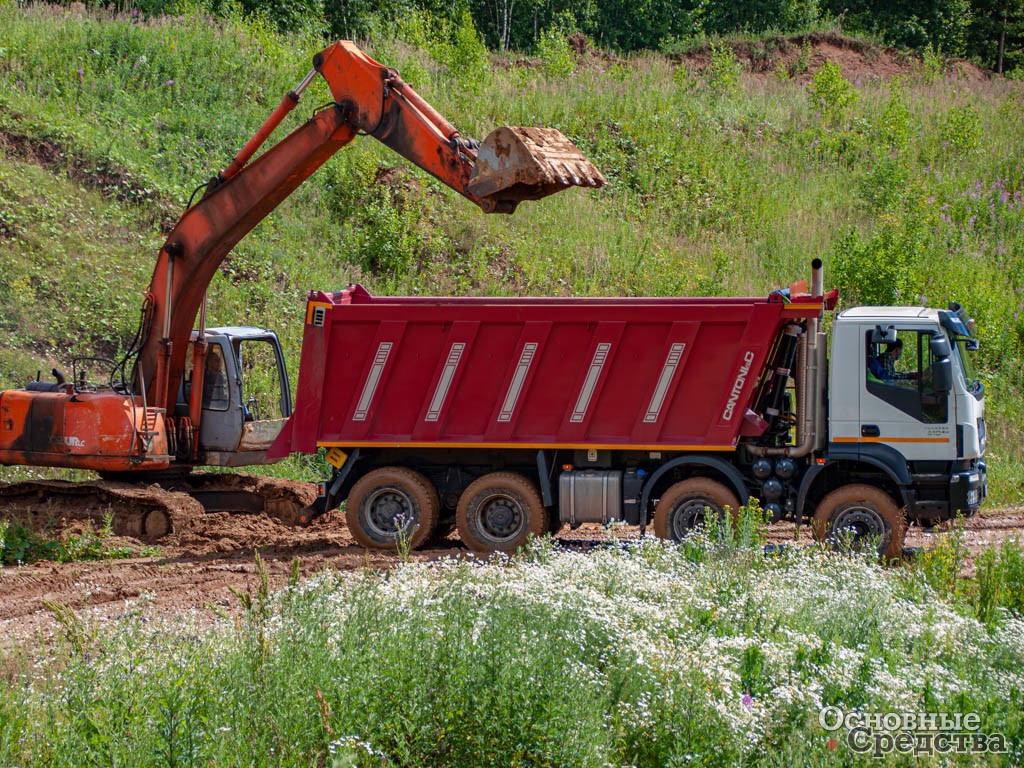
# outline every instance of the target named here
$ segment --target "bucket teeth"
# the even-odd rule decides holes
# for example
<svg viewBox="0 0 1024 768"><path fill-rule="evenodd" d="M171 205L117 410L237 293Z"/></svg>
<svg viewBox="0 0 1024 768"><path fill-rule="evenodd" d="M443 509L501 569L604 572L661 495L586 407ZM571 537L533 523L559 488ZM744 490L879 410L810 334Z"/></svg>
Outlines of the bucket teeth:
<svg viewBox="0 0 1024 768"><path fill-rule="evenodd" d="M500 127L489 134L480 146L476 163L468 184L469 191L477 197L492 201L500 207L509 206L513 207L520 201L538 199L574 186L596 188L606 184L604 176L580 151L576 146L557 129L532 127Z"/></svg>

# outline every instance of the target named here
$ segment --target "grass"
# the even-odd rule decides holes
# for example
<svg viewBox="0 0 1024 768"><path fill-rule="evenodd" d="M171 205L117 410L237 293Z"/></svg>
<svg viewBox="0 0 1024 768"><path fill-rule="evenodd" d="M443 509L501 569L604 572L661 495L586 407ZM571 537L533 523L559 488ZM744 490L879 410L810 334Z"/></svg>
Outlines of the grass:
<svg viewBox="0 0 1024 768"><path fill-rule="evenodd" d="M210 324L250 323L278 329L295 377L306 293L313 288L333 290L358 280L375 293L534 294L761 294L806 276L809 259L824 256L829 284L842 288L844 306L872 300L938 306L960 300L978 320L989 400L992 503L1015 503L1022 498L1024 452L1024 327L1020 318L1024 273L1013 256L1024 249L1024 171L1020 159L1024 90L1007 80L975 81L917 73L888 82L858 81L833 72L829 83L744 75L728 88L661 55L641 53L615 63L583 62L566 78L494 58L470 46L441 46L421 29L407 38L363 41L370 55L395 67L466 134L481 137L498 124L551 124L569 134L609 177L609 187L596 193L575 190L523 207L512 217L485 217L448 190L413 169L382 184L380 171L400 164L396 155L366 139L345 148L234 250L210 289ZM0 353L0 386L16 385L74 354L118 351L130 337L162 233L196 186L218 172L304 72L323 41L277 35L258 23L186 16L141 22L129 16L36 5L0 4L6 38L0 49L0 128L9 149L0 156L0 238L8 255L0 265L0 328L12 341ZM287 124L293 127L328 95L318 81ZM463 85L459 67L467 60L478 75ZM29 139L47 152L12 151ZM92 277L86 292L77 277L83 264Z"/></svg>
<svg viewBox="0 0 1024 768"><path fill-rule="evenodd" d="M16 566L46 560L62 563L84 561L109 560L151 556L159 552L158 548L147 546L139 548L115 542L112 516L108 513L98 525L91 522L80 532L65 532L57 537L46 529L40 530L18 519L0 520L0 566Z"/></svg>
<svg viewBox="0 0 1024 768"><path fill-rule="evenodd" d="M972 606L933 588L921 567L883 568L867 558L812 548L762 552L758 520L747 515L734 531L707 531L679 546L653 540L574 553L538 541L517 558L399 565L387 572L326 573L274 592L258 558L258 580L233 617L162 620L142 602L129 603L122 619L104 624L53 607L64 640L46 650L37 645L7 657L0 692L0 765L319 765L324 766L875 765L877 760L850 750L845 734L823 730L818 713L827 706L850 712L976 712L979 733L1004 735L1008 754L917 757L923 765L1015 764L1024 756L1022 711L1024 627L1019 608L994 601L981 621ZM1021 546L1004 547L1016 564L984 582L1021 589ZM886 764L912 764L910 756Z"/></svg>

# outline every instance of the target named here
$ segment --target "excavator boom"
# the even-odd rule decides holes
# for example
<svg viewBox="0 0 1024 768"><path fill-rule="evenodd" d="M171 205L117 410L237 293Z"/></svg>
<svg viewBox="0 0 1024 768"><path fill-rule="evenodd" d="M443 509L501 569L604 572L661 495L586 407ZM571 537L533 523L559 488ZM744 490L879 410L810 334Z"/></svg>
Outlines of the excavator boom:
<svg viewBox="0 0 1024 768"><path fill-rule="evenodd" d="M125 360L133 363L128 381L106 387L86 386L84 381L37 382L23 389L0 392L0 464L79 468L129 476L204 463L199 424L204 418L204 382L207 341L203 311L207 287L234 246L338 150L360 135L371 135L479 206L485 212L511 213L521 201L537 199L572 186L600 187L605 179L559 131L541 128L498 128L480 144L465 138L391 69L374 61L350 41L339 41L315 56L313 70L291 91L225 169L210 181L202 198L183 213L160 250L145 300L139 341ZM229 413L239 421L227 431L236 448L213 447L205 456L223 464L239 465L258 461L267 422L254 421L237 391ZM327 82L335 101L253 159L318 74ZM193 368L188 381L184 379L191 340ZM278 347L279 372L287 393L282 358ZM237 389L242 379L237 370L230 385ZM192 331L199 316L199 333Z"/></svg>
<svg viewBox="0 0 1024 768"><path fill-rule="evenodd" d="M183 214L160 252L147 298L151 323L138 356L138 370L152 402L172 413L178 382L185 368L186 345L209 282L235 244L338 150L360 133L372 136L478 205L486 213L512 213L520 201L537 199L574 186L601 187L605 178L558 130L547 128L498 128L480 144L465 138L392 69L375 62L352 42L340 40L314 57L314 68L294 90L285 95L277 109L222 173L215 178L206 196ZM317 72L328 84L335 102L250 163L250 158L295 105Z"/></svg>

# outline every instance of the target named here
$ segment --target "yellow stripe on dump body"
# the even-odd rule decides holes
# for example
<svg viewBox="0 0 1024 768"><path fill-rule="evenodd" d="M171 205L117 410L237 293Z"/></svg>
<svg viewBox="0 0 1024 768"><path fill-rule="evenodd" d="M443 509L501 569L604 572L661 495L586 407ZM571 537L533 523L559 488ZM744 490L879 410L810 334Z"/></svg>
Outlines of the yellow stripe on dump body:
<svg viewBox="0 0 1024 768"><path fill-rule="evenodd" d="M344 442L319 442L316 446L326 448L341 447L345 448L366 447L411 448L501 448L531 450L542 449L582 449L615 450L666 451L734 451L736 446L728 445L641 445L619 444L571 443L500 443L478 442L415 442L393 441L348 441Z"/></svg>

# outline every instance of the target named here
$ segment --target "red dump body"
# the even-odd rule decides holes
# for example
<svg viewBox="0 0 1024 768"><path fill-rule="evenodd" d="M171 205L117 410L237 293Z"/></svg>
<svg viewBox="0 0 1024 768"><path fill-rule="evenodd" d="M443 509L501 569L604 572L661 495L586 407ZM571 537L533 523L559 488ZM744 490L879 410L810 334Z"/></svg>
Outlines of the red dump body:
<svg viewBox="0 0 1024 768"><path fill-rule="evenodd" d="M507 298L373 297L359 285L337 293L314 292L309 297L295 411L269 453L271 458L328 447L631 448L658 450L730 450L742 435L760 435L766 424L750 410L770 378L765 366L787 323L821 314L825 298L796 295L790 303L779 294L756 298Z"/></svg>

